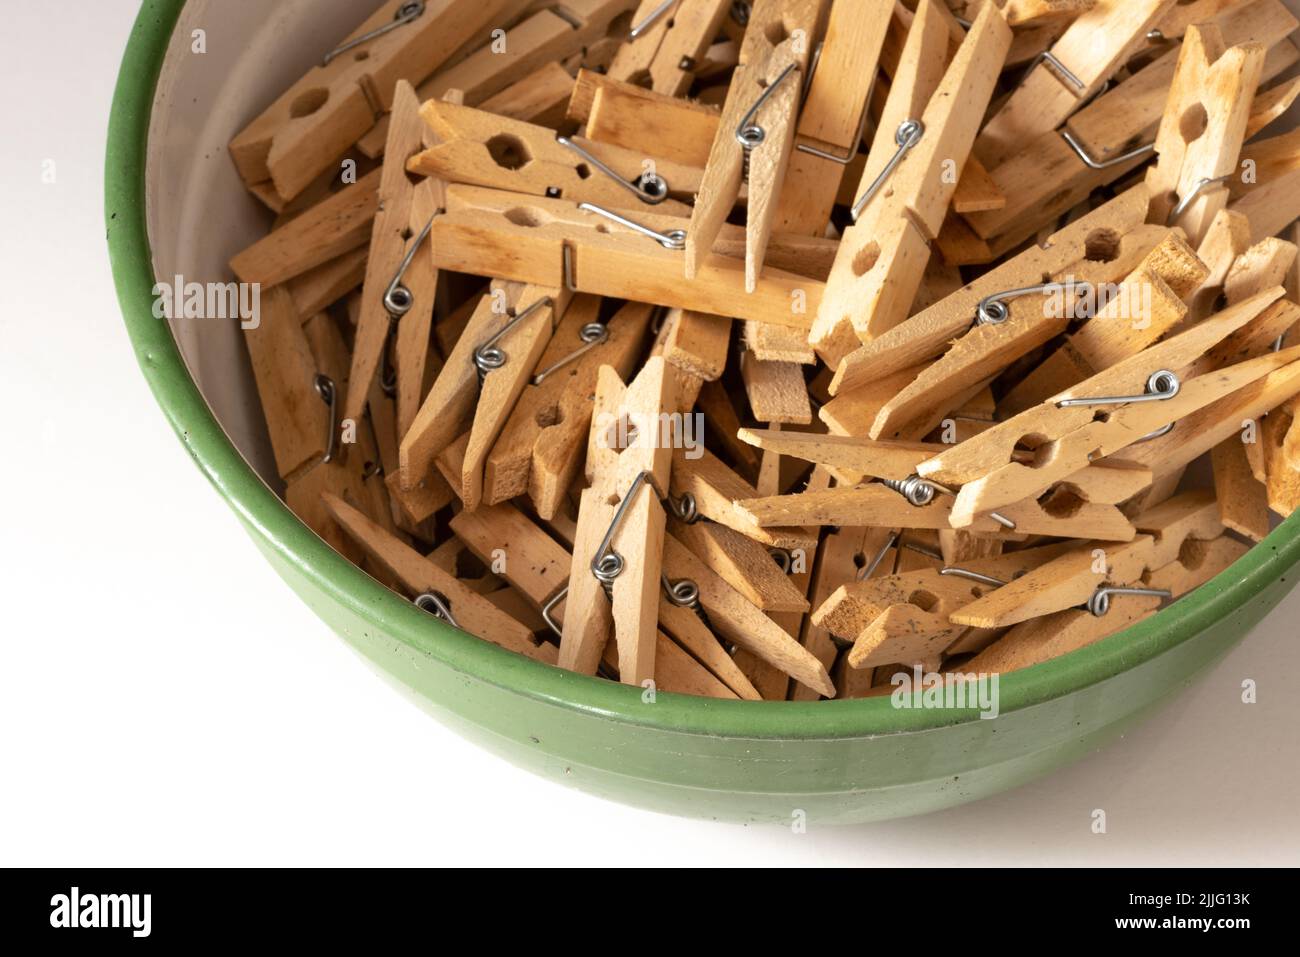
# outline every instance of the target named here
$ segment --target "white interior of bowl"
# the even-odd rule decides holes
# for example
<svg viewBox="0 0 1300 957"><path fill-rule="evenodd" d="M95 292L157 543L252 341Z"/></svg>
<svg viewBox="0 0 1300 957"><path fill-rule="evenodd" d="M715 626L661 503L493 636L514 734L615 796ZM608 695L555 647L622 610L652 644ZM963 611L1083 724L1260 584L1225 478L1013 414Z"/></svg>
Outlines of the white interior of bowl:
<svg viewBox="0 0 1300 957"><path fill-rule="evenodd" d="M200 283L230 281L229 258L267 232L273 215L245 190L226 149L231 138L368 16L372 4L342 0L189 0L183 11L164 62L152 114L147 159L147 221L156 275L166 281L177 275ZM214 319L177 319L170 323L187 365L222 426L242 453L272 487L280 488L256 389L237 321ZM195 30L203 30L206 52L194 53Z"/></svg>
<svg viewBox="0 0 1300 957"><path fill-rule="evenodd" d="M152 115L148 153L147 221L157 277L181 276L188 281L227 282L231 277L227 264L231 256L266 233L273 215L245 190L226 149L230 139L358 25L370 12L374 3L348 0L188 0L164 62ZM191 373L232 441L271 487L281 489L239 325L234 320L173 320L172 328ZM1267 130L1269 137L1295 127L1300 120L1300 104ZM205 30L206 53L193 52L195 30ZM1285 0L1292 11L1300 11L1300 0Z"/></svg>

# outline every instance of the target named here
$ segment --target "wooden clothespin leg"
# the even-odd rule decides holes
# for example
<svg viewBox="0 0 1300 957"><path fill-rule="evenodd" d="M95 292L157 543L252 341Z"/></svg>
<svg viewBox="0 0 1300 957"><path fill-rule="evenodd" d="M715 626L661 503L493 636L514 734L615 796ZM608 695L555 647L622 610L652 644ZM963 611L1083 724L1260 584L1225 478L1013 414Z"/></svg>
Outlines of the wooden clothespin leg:
<svg viewBox="0 0 1300 957"><path fill-rule="evenodd" d="M841 179L859 153L868 114L868 100L877 72L879 59L891 19L892 0L864 0L851 4L832 4L824 40L816 57L808 92L800 114L797 141L781 191L776 226L777 230L823 236L829 223Z"/></svg>
<svg viewBox="0 0 1300 957"><path fill-rule="evenodd" d="M379 188L380 206L374 222L350 376L351 387L343 407L343 419L356 421L363 414L371 382L379 370L396 322L425 332L422 344L408 334L407 340L412 349L427 348L427 331L432 318L437 274L427 250L428 230L439 204L430 180L414 185L406 173L406 161L423 146L424 128L412 87L400 83L394 95L393 123L390 129L389 149ZM413 416L420 387L408 378L408 388L398 416Z"/></svg>
<svg viewBox="0 0 1300 957"><path fill-rule="evenodd" d="M775 220L780 189L793 146L799 98L824 0L759 0L753 7L741 52L741 62L735 71L687 232L685 276L693 280L713 250L714 243L738 199L742 183L748 182L745 284L750 293L756 287Z"/></svg>

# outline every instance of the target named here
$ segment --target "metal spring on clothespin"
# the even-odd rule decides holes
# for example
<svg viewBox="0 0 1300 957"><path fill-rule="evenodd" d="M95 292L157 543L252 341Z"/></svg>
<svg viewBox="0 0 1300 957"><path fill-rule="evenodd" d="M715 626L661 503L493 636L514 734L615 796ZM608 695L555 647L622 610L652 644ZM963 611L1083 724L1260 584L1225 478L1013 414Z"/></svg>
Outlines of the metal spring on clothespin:
<svg viewBox="0 0 1300 957"><path fill-rule="evenodd" d="M880 483L902 495L912 506L923 507L933 502L936 494L940 492L955 497L957 493L953 490L918 475L913 475L903 480L881 479ZM1015 522L997 512L991 512L990 517L1006 528L1013 530L1017 527Z"/></svg>
<svg viewBox="0 0 1300 957"><path fill-rule="evenodd" d="M556 138L557 143L577 153L603 174L630 192L643 202L652 205L660 204L668 198L670 191L669 186L665 179L656 172L646 172L632 182L625 181L616 171L590 152L567 137L560 136Z"/></svg>
<svg viewBox="0 0 1300 957"><path fill-rule="evenodd" d="M1004 586L1009 583L998 578L955 566L947 566L940 569L940 575L959 577L996 587Z"/></svg>
<svg viewBox="0 0 1300 957"><path fill-rule="evenodd" d="M1173 398L1179 393L1181 386L1180 380L1174 372L1167 370L1160 370L1152 374L1148 379L1145 394L1130 396L1092 397L1072 398L1060 400L1055 404L1058 408L1121 404L1156 401L1165 401Z"/></svg>
<svg viewBox="0 0 1300 957"><path fill-rule="evenodd" d="M431 591L419 595L412 601L415 605L456 628L460 627L452 614L449 603L445 596L437 592Z"/></svg>
<svg viewBox="0 0 1300 957"><path fill-rule="evenodd" d="M641 21L630 28L629 35L629 41L635 41L642 35L672 7L678 0L666 0L652 11Z"/></svg>
<svg viewBox="0 0 1300 957"><path fill-rule="evenodd" d="M659 242L664 248L672 250L682 250L686 248L687 231L678 229L665 233L661 233L600 206L585 202L578 205L578 209L585 212L591 212L611 220ZM571 273L566 266L566 276L571 276Z"/></svg>
<svg viewBox="0 0 1300 957"><path fill-rule="evenodd" d="M685 524L694 524L700 519L695 498L692 493L686 492L676 499L668 496L666 500L675 516Z"/></svg>
<svg viewBox="0 0 1300 957"><path fill-rule="evenodd" d="M596 321L583 325L579 331L579 337L584 345L558 360L547 368L535 374L531 380L533 385L539 385L550 375L597 346L603 344L609 340L609 327L605 323Z"/></svg>
<svg viewBox="0 0 1300 957"><path fill-rule="evenodd" d="M554 306L554 300L547 296L539 299L517 314L494 335L474 351L473 360L479 374L480 382L491 371L504 367L508 360L507 354L496 345L509 331L541 308Z"/></svg>
<svg viewBox="0 0 1300 957"><path fill-rule="evenodd" d="M1058 58L1050 50L1046 50L1036 56L1025 71L1020 81L1021 85L1041 62L1046 62L1056 70L1058 74L1077 90L1081 92L1086 88L1086 84Z"/></svg>
<svg viewBox="0 0 1300 957"><path fill-rule="evenodd" d="M313 384L315 389L329 409L329 420L326 450L320 461L322 465L332 461L335 453L335 436L337 429L337 421L338 399L337 388L333 379L323 374L316 374Z"/></svg>
<svg viewBox="0 0 1300 957"><path fill-rule="evenodd" d="M430 233L433 222L438 216L436 212L410 245L385 291L383 302L391 320L385 342L381 365L380 384L384 393L392 398L396 394L397 376L392 357L392 349L398 323L415 305L414 296L402 281L417 252Z"/></svg>
<svg viewBox="0 0 1300 957"><path fill-rule="evenodd" d="M1147 596L1168 599L1173 597L1171 591L1164 589L1117 587L1104 585L1099 587L1088 600L1085 607L1093 616L1102 617L1108 613L1110 606L1110 596L1115 595Z"/></svg>
<svg viewBox="0 0 1300 957"><path fill-rule="evenodd" d="M1062 129L1061 136L1087 166L1095 170L1104 170L1124 163L1155 150L1155 141L1134 148L1107 160L1097 160L1088 153L1082 143L1078 141L1068 129Z"/></svg>
<svg viewBox="0 0 1300 957"><path fill-rule="evenodd" d="M937 491L935 486L915 474L903 480L881 479L881 484L899 493L911 504L918 507L922 507L929 504L933 501Z"/></svg>
<svg viewBox="0 0 1300 957"><path fill-rule="evenodd" d="M1231 173L1212 178L1201 178L1185 197L1181 198L1177 204L1173 207L1167 219L1166 225L1171 227L1203 190L1212 185L1223 183L1232 177Z"/></svg>
<svg viewBox="0 0 1300 957"><path fill-rule="evenodd" d="M975 323L981 325L996 325L1004 322L1010 317L1010 308L1007 304L1008 300L1035 293L1041 293L1056 289L1069 289L1077 295L1088 295L1093 289L1092 284L1086 281L1068 281L1064 282L1051 282L994 293L981 300L977 305Z"/></svg>
<svg viewBox="0 0 1300 957"><path fill-rule="evenodd" d="M849 165L858 154L858 149L865 133L872 93L876 82L873 76L855 133L845 154L837 154L804 144L796 144L796 149L843 166ZM805 100L812 87L824 48L824 43L819 43L813 55L803 93Z"/></svg>
<svg viewBox="0 0 1300 957"><path fill-rule="evenodd" d="M763 91L747 112L736 129L735 136L743 151L744 163L742 174L743 180L748 181L752 151L765 141L767 133L764 127L754 122L755 117L762 107L775 92L798 68L797 64L791 63Z"/></svg>
<svg viewBox="0 0 1300 957"><path fill-rule="evenodd" d="M898 148L885 166L854 204L850 212L852 220L856 222L871 199L879 190L907 153L919 143L926 131L922 121L910 118L903 121L896 130L895 141Z"/></svg>
<svg viewBox="0 0 1300 957"><path fill-rule="evenodd" d="M855 580L860 581L868 579L877 569L891 548L897 544L899 539L899 532L892 531L885 542L872 560L864 565L857 575Z"/></svg>
<svg viewBox="0 0 1300 957"><path fill-rule="evenodd" d="M396 11L394 21L353 40L347 42L327 53L321 65L327 65L340 54L366 43L414 21L424 14L426 5L424 0L409 0L400 5Z"/></svg>

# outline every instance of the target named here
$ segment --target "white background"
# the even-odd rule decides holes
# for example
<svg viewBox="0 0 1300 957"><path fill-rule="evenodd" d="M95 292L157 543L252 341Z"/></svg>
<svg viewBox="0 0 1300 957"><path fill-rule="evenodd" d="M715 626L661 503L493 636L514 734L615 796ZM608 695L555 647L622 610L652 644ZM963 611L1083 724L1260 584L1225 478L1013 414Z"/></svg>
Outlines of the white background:
<svg viewBox="0 0 1300 957"><path fill-rule="evenodd" d="M919 819L806 833L678 820L605 803L523 773L459 740L383 684L277 579L171 434L138 372L118 311L107 260L102 219L103 143L114 78L136 6L133 0L5 0L0 55L0 211L0 399L5 451L0 470L0 865L426 864L1046 864L1295 864L1300 846L1296 807L1300 592L1205 678L1124 740L1047 779L980 803ZM1242 679L1259 682L1259 704L1240 703ZM1091 811L1106 809L1110 832L1091 834ZM56 183L40 181L44 161L55 161Z"/></svg>

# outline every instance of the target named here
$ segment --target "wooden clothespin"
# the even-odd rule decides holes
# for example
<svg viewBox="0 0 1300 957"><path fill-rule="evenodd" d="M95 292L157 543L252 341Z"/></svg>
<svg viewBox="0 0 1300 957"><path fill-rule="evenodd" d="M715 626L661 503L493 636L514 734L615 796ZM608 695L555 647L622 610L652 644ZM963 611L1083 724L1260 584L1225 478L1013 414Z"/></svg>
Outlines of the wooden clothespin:
<svg viewBox="0 0 1300 957"><path fill-rule="evenodd" d="M730 0L642 0L635 13L629 38L620 48L609 69L609 75L618 80L645 85L655 92L674 97L681 96L688 92L731 7Z"/></svg>
<svg viewBox="0 0 1300 957"><path fill-rule="evenodd" d="M631 210L653 208L662 215L688 216L691 210L685 204L669 198L671 192L683 196L688 187L662 163L621 147L591 144L579 137L559 137L553 130L479 110L431 100L420 111L425 122L438 135L439 143L414 157L407 168L414 173L439 176L448 181Z"/></svg>
<svg viewBox="0 0 1300 957"><path fill-rule="evenodd" d="M952 622L978 627L1004 627L1052 613L1086 605L1094 615L1106 615L1111 603L1105 589L1141 586L1142 576L1148 571L1162 568L1180 557L1189 542L1208 542L1223 533L1214 495L1208 489L1185 492L1140 515L1133 522L1143 534L1125 544L1086 543L1012 580L950 614Z"/></svg>
<svg viewBox="0 0 1300 957"><path fill-rule="evenodd" d="M413 88L402 82L394 92L389 147L379 188L379 209L374 220L350 374L351 388L343 407L343 419L356 421L364 411L371 383L380 368L391 339L403 347L392 351L398 427L403 432L413 419L420 401L438 274L426 245L429 227L441 203L441 182L432 178L414 184L406 172L406 161L422 147L424 130Z"/></svg>
<svg viewBox="0 0 1300 957"><path fill-rule="evenodd" d="M424 401L409 431L403 437L399 448L402 488L410 489L428 474L438 456L462 435L467 435L458 473L450 482L462 497L469 495L476 505L481 491L483 463L550 338L554 317L563 315L570 298L566 291L547 287L506 285L482 297Z"/></svg>
<svg viewBox="0 0 1300 957"><path fill-rule="evenodd" d="M841 586L814 612L813 621L851 645L847 663L855 669L894 662L937 664L938 655L966 632L969 626L948 621L952 612L966 606L998 587L1000 582L1011 581L1068 553L1066 545L1054 544L964 563L961 567L924 568L884 575L865 576Z"/></svg>
<svg viewBox="0 0 1300 957"><path fill-rule="evenodd" d="M244 334L267 425L278 473L287 480L313 464L332 459L337 454L338 412L341 402L341 384L322 374L287 290L282 286L268 289L261 299L260 322L245 328Z"/></svg>
<svg viewBox="0 0 1300 957"><path fill-rule="evenodd" d="M975 673L1005 673L1055 658L1115 634L1157 610L1162 602L1160 595L1129 595L1110 604L1107 614L1098 616L1085 609L1070 609L1031 619L1016 625L966 663L965 670ZM1224 570L1244 554L1248 547L1226 536L1220 536L1209 541L1196 541L1187 558L1181 557L1144 577L1141 584L1155 592L1166 591L1176 598L1201 585Z"/></svg>
<svg viewBox="0 0 1300 957"><path fill-rule="evenodd" d="M767 246L775 223L779 193L794 142L799 97L812 52L812 46L825 6L825 0L758 0L753 6L741 51L712 147L685 241L685 275L689 280L701 275L723 225L736 205L742 183L748 183L745 271L745 291L754 292L763 269Z"/></svg>
<svg viewBox="0 0 1300 957"><path fill-rule="evenodd" d="M962 486L952 513L954 527L962 527L977 516L1037 495L1098 459L1145 439L1157 438L1151 433L1265 376L1286 363L1286 355L1270 356L1218 370L1196 369L1197 360L1235 330L1247 324L1284 293L1280 287L1254 296L1182 333L1126 359L1077 385L918 466L918 474L951 487ZM1025 439L1033 443L1028 463L1019 461L1015 447Z"/></svg>
<svg viewBox="0 0 1300 957"><path fill-rule="evenodd" d="M828 388L835 395L878 381L883 377L946 353L945 359L930 367L936 371L914 387L910 378L904 390L930 401L947 401L1064 330L1069 320L1065 298L1123 279L1168 233L1163 227L1142 227L1147 205L1146 191L1138 186L1053 235L1045 246L1034 246L845 356ZM921 405L916 401L887 417L893 426L904 425ZM1046 308L1054 293L1061 308L1054 315ZM943 381L949 373L958 377L950 383ZM877 438L886 430L872 427Z"/></svg>
<svg viewBox="0 0 1300 957"><path fill-rule="evenodd" d="M866 0L857 4L832 5L825 39L814 53L795 146L783 181L774 228L779 231L820 236L826 233L839 188L847 170L855 169L868 113L870 91L876 76L879 56L891 20L888 0ZM746 322L745 343L755 358L767 362L813 364L817 358L806 338L795 331L768 324Z"/></svg>
<svg viewBox="0 0 1300 957"><path fill-rule="evenodd" d="M891 19L892 0L865 0L850 4L831 5L825 38L814 54L808 91L800 113L796 143L782 186L775 227L779 231L823 235L829 223L841 179L850 163L857 157L865 129L871 90L877 74L880 54Z"/></svg>
<svg viewBox="0 0 1300 957"><path fill-rule="evenodd" d="M698 590L698 601L709 621L720 637L749 652L818 693L832 698L836 691L824 666L795 639L710 569L673 535L664 538L663 568L670 580L693 582Z"/></svg>
<svg viewBox="0 0 1300 957"><path fill-rule="evenodd" d="M1209 23L1187 29L1155 147L1158 159L1146 176L1152 199L1149 214L1152 221L1183 227L1193 245L1199 244L1215 215L1227 206L1229 192L1224 182L1235 175L1254 96L1262 72L1266 48L1261 42L1227 47L1219 30Z"/></svg>
<svg viewBox="0 0 1300 957"><path fill-rule="evenodd" d="M825 287L820 280L769 267L752 294L745 294L744 262L719 255L709 258L691 283L681 281L681 219L641 211L634 220L595 206L577 207L566 201L456 185L447 187L448 209L433 222L433 254L440 269L564 287L572 290L713 314L729 315L805 329ZM800 250L819 249L822 244L798 239ZM726 227L733 239L741 238L739 227Z"/></svg>
<svg viewBox="0 0 1300 957"><path fill-rule="evenodd" d="M244 181L251 185L267 183L280 202L289 202L343 157L349 148L374 124L377 116L391 109L393 92L399 79L416 84L439 68L458 48L492 24L512 6L522 6L521 0L387 0L361 26L288 90L230 143L231 156Z"/></svg>
<svg viewBox="0 0 1300 957"><path fill-rule="evenodd" d="M550 520L560 509L578 471L589 433L598 369L608 364L622 377L630 376L653 309L641 303L628 303L606 321L601 318L602 301L595 297L576 296L536 366L537 370L523 390L488 457L484 477L484 502L494 505L527 493L541 518Z"/></svg>
<svg viewBox="0 0 1300 957"><path fill-rule="evenodd" d="M438 599L430 605L449 623L517 653L552 665L558 660L554 646L535 642L531 629L501 611L492 603L446 571L387 532L341 498L327 493L324 497L326 506L339 525L363 548L369 557L391 572L408 592L416 596L430 594Z"/></svg>
<svg viewBox="0 0 1300 957"><path fill-rule="evenodd" d="M661 442L660 427L673 402L666 362L661 358L651 358L625 391L611 368L602 366L587 458L588 489L582 492L566 606L566 625L559 658L562 666L593 673L612 628L617 643L620 681L636 685L654 678L654 651L666 515L659 499L668 485L673 450Z"/></svg>
<svg viewBox="0 0 1300 957"><path fill-rule="evenodd" d="M1147 34L1173 5L1173 0L1099 0L1094 7L1076 18L1050 49L1037 58L1022 83L982 129L973 153L990 170L1018 151L1038 135L1054 129L1087 101L1133 52L1147 43Z"/></svg>
<svg viewBox="0 0 1300 957"><path fill-rule="evenodd" d="M507 503L458 512L451 522L452 531L485 563L499 563L502 576L536 609L542 613L546 624L558 633L562 630L565 604L554 600L567 586L572 559L568 550L516 508ZM655 682L658 690L722 698L735 698L739 695L676 644L662 630L656 635Z"/></svg>
<svg viewBox="0 0 1300 957"><path fill-rule="evenodd" d="M913 475L901 480L888 479L865 485L736 501L735 508L762 528L775 525L838 526L943 530L958 526L989 537L1006 534L1075 537L1086 535L1118 541L1130 540L1135 530L1116 505L1134 495L1151 483L1150 471L1108 467L1095 474L1070 476L1070 487L1056 490L1042 501L1018 500L989 515L962 522L955 519L951 491Z"/></svg>
<svg viewBox="0 0 1300 957"><path fill-rule="evenodd" d="M1143 466L1164 474L1180 469L1221 443L1236 436L1249 441L1248 452L1263 440L1256 432L1260 418L1300 393L1300 347L1290 347L1250 362L1265 366L1276 365L1274 369L1250 384L1226 395L1181 419L1176 428L1163 435L1125 449L1120 457L1125 463Z"/></svg>
<svg viewBox="0 0 1300 957"><path fill-rule="evenodd" d="M349 354L336 322L327 314L317 314L302 322L286 307L283 287L269 291L263 302L260 329L246 332L260 391L273 390L262 399L274 452L282 456L286 422L304 425L301 416L319 409L327 410L318 431L307 432L305 438L317 438L322 451L286 477L284 497L290 508L325 541L388 585L392 577L366 560L365 555L344 533L324 507L321 497L326 492L345 498L389 532L395 532L394 518L379 469L379 455L371 424L364 419L347 429L338 422L338 402L348 387ZM312 391L304 392L295 388L303 361L310 361ZM342 440L351 440L352 453L344 458ZM293 403L293 408L276 405L276 395ZM269 360L275 378L267 380L264 368ZM264 329L267 339L254 339Z"/></svg>
<svg viewBox="0 0 1300 957"><path fill-rule="evenodd" d="M809 340L833 367L857 345L875 338L903 321L920 286L929 254L929 244L939 231L957 183L957 174L968 155L1012 35L996 6L986 4L945 72L939 71L951 33L933 0L923 0L913 23L882 116L880 129L895 137L893 150L886 155L879 147L879 135L865 167L858 200L854 204L855 223L845 231Z"/></svg>
<svg viewBox="0 0 1300 957"><path fill-rule="evenodd" d="M365 246L369 239L377 209L381 170L374 170L354 183L346 186L243 250L230 260L230 268L241 281L271 287L304 275L338 257Z"/></svg>
<svg viewBox="0 0 1300 957"><path fill-rule="evenodd" d="M1086 317L1085 324L1006 393L998 409L1005 415L1014 415L1042 402L1064 388L1080 382L1147 347L1178 326L1188 314L1186 302L1201 285L1210 272L1177 232L1171 232L1115 290L1112 298ZM1273 281L1251 292L1277 284Z"/></svg>

